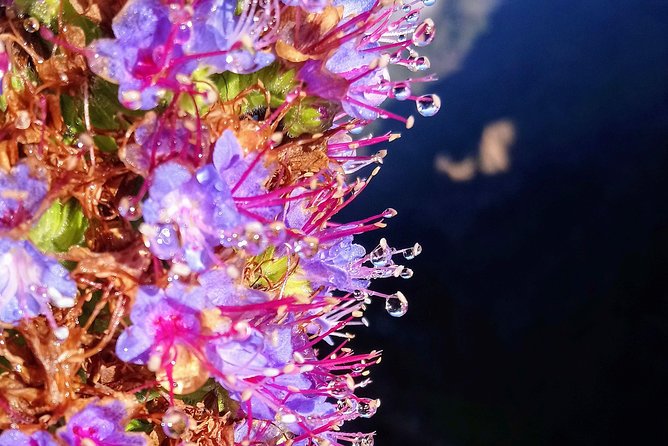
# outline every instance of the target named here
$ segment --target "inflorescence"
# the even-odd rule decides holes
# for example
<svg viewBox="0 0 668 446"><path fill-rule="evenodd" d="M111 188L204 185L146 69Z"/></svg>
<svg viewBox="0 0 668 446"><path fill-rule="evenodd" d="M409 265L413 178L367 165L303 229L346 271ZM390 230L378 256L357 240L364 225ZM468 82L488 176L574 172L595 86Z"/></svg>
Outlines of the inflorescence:
<svg viewBox="0 0 668 446"><path fill-rule="evenodd" d="M407 312L407 300L401 292L388 295L369 289L373 279L412 276L412 270L400 263L421 253L421 245L396 250L383 239L370 253L353 240L356 235L381 228L397 213L392 208L358 221L335 222L336 216L362 192L378 172L387 151L369 149L398 139L398 133L362 136L364 127L379 119L392 119L410 128L415 120L383 109L386 99L415 102L419 115L433 116L441 106L437 95L415 95L416 84L434 80L428 58L417 53L436 35L433 21L422 14L432 0L2 0L0 4L0 426L0 445L202 445L371 446L374 434L346 432L345 421L373 416L381 401L360 396L358 389L369 385L369 368L380 361L380 352L354 353L347 327L368 324L363 314L373 299L382 301L389 314L398 318Z"/></svg>

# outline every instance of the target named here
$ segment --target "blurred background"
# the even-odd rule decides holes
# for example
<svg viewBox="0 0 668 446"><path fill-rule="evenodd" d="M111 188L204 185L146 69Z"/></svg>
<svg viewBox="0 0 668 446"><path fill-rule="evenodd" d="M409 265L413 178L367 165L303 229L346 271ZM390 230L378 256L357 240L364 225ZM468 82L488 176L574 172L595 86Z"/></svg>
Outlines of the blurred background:
<svg viewBox="0 0 668 446"><path fill-rule="evenodd" d="M411 302L408 314L400 319L391 318L377 302L370 311L371 327L356 340L358 348L383 348L385 355L366 394L383 399L377 416L356 426L363 430L378 429L378 446L667 444L668 438L668 152L668 0L441 0L430 12L438 25L437 38L428 54L441 79L427 89L440 95L444 106L434 119L418 119L414 129L392 145L381 173L349 211L348 218L393 206L400 212L387 228L362 239L368 248L385 236L394 247L406 247L419 240L425 252L408 265L415 270L414 279L378 281L377 289L392 292L400 288ZM415 115L414 104L395 103L393 112Z"/></svg>

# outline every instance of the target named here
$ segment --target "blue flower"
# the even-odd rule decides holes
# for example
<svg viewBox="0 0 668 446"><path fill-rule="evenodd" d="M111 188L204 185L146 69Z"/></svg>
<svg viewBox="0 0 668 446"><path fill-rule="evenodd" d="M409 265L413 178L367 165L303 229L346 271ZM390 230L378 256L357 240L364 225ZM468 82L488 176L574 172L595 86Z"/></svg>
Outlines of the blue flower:
<svg viewBox="0 0 668 446"><path fill-rule="evenodd" d="M108 404L96 403L90 403L82 410L69 419L67 425L59 430L58 436L70 446L98 445L111 446L143 446L147 444L145 436L141 434L126 433L124 421L127 417L125 406L119 401L114 401Z"/></svg>
<svg viewBox="0 0 668 446"><path fill-rule="evenodd" d="M57 446L57 444L49 433L44 431L37 431L30 435L28 435L16 429L10 429L0 433L0 446Z"/></svg>
<svg viewBox="0 0 668 446"><path fill-rule="evenodd" d="M0 320L6 323L14 324L22 319L34 317L41 314L47 316L55 329L55 325L49 304L59 308L68 308L74 306L77 289L75 282L70 279L68 271L54 259L48 257L40 252L29 242L24 240L16 241L0 237Z"/></svg>
<svg viewBox="0 0 668 446"><path fill-rule="evenodd" d="M201 55L200 60L215 72L231 71L240 74L254 72L271 64L275 58L272 53L263 51L271 41L270 32L266 33L266 27L278 12L274 7L272 1L267 2L267 6L258 6L258 2L251 2L249 6L240 12L236 10L240 3L235 0L203 0L196 4L192 22L193 36L185 46L189 54Z"/></svg>
<svg viewBox="0 0 668 446"><path fill-rule="evenodd" d="M353 237L349 235L339 240L327 249L323 249L310 259L303 259L300 265L313 286L324 286L346 291L353 291L369 287L369 280L360 279L360 268L366 252L365 248L358 244L352 243Z"/></svg>
<svg viewBox="0 0 668 446"><path fill-rule="evenodd" d="M173 23L170 19L170 11L168 6L159 0L131 0L114 19L112 26L116 39L100 39L92 43L90 48L89 65L96 74L108 80L119 84L119 100L125 106L131 109L151 109L157 105L165 90L177 90L180 84L177 78L179 74L189 76L196 67L197 63L182 59L183 51L179 38L180 23Z"/></svg>
<svg viewBox="0 0 668 446"><path fill-rule="evenodd" d="M188 293L183 286L173 284L165 290L150 286L140 287L130 315L133 324L122 332L116 344L116 354L122 361L140 364L146 364L153 353L162 353L176 344L182 344L190 347L197 344L201 333L200 316L200 310L204 308L206 302L201 294Z"/></svg>
<svg viewBox="0 0 668 446"><path fill-rule="evenodd" d="M0 230L13 228L31 218L39 207L47 191L47 185L45 181L31 176L29 167L25 164L21 163L12 168L8 173L0 169Z"/></svg>
<svg viewBox="0 0 668 446"><path fill-rule="evenodd" d="M236 207L229 188L220 178L213 165L204 166L193 175L188 169L175 162L169 162L160 166L155 170L149 198L144 204L143 211L145 222L140 229L144 236L150 250L160 259L186 263L193 271L202 271L214 263L213 249L220 244L220 231L237 227L244 221Z"/></svg>

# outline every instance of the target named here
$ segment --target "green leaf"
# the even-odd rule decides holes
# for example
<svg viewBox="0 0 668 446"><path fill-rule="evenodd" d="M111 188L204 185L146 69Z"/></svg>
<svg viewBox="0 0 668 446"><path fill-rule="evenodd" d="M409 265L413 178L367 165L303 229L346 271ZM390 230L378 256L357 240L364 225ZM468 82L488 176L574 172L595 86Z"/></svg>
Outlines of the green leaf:
<svg viewBox="0 0 668 446"><path fill-rule="evenodd" d="M143 432L147 434L154 430L154 425L150 422L146 420L142 419L131 419L125 428L125 432Z"/></svg>
<svg viewBox="0 0 668 446"><path fill-rule="evenodd" d="M95 144L101 151L109 153L113 153L117 151L118 147L115 139L111 137L103 135L97 135L93 137Z"/></svg>
<svg viewBox="0 0 668 446"><path fill-rule="evenodd" d="M73 199L63 204L59 201L54 202L52 206L44 213L40 219L30 231L29 236L30 240L41 250L45 252L63 252L68 250L71 246L83 243L85 232L88 226L88 222L78 202Z"/></svg>

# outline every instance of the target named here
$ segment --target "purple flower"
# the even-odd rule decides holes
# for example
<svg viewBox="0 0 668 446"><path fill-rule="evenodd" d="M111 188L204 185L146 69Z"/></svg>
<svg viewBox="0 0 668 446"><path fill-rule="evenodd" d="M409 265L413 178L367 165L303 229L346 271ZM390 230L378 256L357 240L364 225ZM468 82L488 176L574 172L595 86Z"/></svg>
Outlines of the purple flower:
<svg viewBox="0 0 668 446"><path fill-rule="evenodd" d="M16 429L11 429L5 431L0 434L0 446L57 446L57 444L49 433L44 431L37 431L30 435L28 435Z"/></svg>
<svg viewBox="0 0 668 446"><path fill-rule="evenodd" d="M134 133L135 143L128 144L121 156L126 165L136 172L144 176L148 176L148 172L155 166L169 160L177 159L193 168L201 162L200 157L207 147L209 136L203 129L199 135L186 127L186 118L172 121L169 117L158 118L156 114L149 112ZM198 149L197 145L198 141L200 145Z"/></svg>
<svg viewBox="0 0 668 446"><path fill-rule="evenodd" d="M155 169L149 197L144 204L143 211L145 222L140 228L151 251L161 259L185 263L194 271L202 271L215 263L214 249L218 246L235 246L239 243L246 243L237 236L245 231L244 226L254 220L239 210L242 205L258 218L273 219L280 209L274 202L261 200L261 195L266 192L263 183L269 174L261 162L255 163L251 160L243 158L243 151L232 131L226 130L216 143L213 154L213 164L206 164L194 174L177 162L168 162ZM244 201L244 197L257 196L252 202ZM233 192L242 201L238 204L232 196Z"/></svg>
<svg viewBox="0 0 668 446"><path fill-rule="evenodd" d="M12 168L8 173L0 169L0 230L13 228L31 218L39 207L47 191L47 185L45 181L31 176L29 167L25 164L21 163Z"/></svg>
<svg viewBox="0 0 668 446"><path fill-rule="evenodd" d="M266 30L272 20L278 18L278 5L273 1L240 3L244 6L240 12L236 8L241 4L235 0L203 0L196 3L192 23L192 37L184 47L189 54L196 54L201 61L215 72L231 71L240 74L254 72L271 64L275 58L272 53L264 51L274 39L273 30Z"/></svg>
<svg viewBox="0 0 668 446"><path fill-rule="evenodd" d="M90 403L82 410L69 419L67 425L59 430L58 435L69 446L143 446L147 444L145 436L141 434L125 433L124 421L127 417L125 406L118 400L107 404L97 403Z"/></svg>
<svg viewBox="0 0 668 446"><path fill-rule="evenodd" d="M202 271L214 262L213 249L220 244L220 231L237 227L244 221L237 209L228 186L222 181L212 165L207 165L199 170L193 175L183 166L175 162L169 162L158 167L154 172L153 182L150 189L150 197L144 204L143 211L145 222L140 229L144 235L148 246L155 255L164 260L172 260L186 263L193 271Z"/></svg>
<svg viewBox="0 0 668 446"><path fill-rule="evenodd" d="M92 43L90 49L89 63L92 70L101 77L119 84L119 100L125 106L131 109L150 109L155 107L166 90L180 90L179 75L189 76L198 64L183 57L182 43L190 36L186 18L172 12L168 6L159 0L131 0L114 19L112 26L116 39L100 39Z"/></svg>
<svg viewBox="0 0 668 446"><path fill-rule="evenodd" d="M116 344L116 354L123 361L139 364L146 364L153 354L163 355L168 354L170 349L178 344L191 348L200 344L201 337L200 310L205 308L205 302L203 294L189 293L182 285L174 284L164 290L151 286L140 287L130 314L130 318L133 324L122 332Z"/></svg>
<svg viewBox="0 0 668 446"><path fill-rule="evenodd" d="M365 248L358 244L352 243L353 237L348 236L336 242L328 248L320 250L314 257L302 260L301 265L312 286L325 286L344 291L353 291L361 289L366 289L369 285L369 281L362 278L363 273L361 268L366 252Z"/></svg>
<svg viewBox="0 0 668 446"><path fill-rule="evenodd" d="M298 6L308 12L313 13L317 13L322 11L325 7L329 5L330 1L328 0L281 0L285 5L292 6Z"/></svg>
<svg viewBox="0 0 668 446"><path fill-rule="evenodd" d="M331 55L325 64L325 68L331 72L337 74L350 82L347 92L342 102L343 108L350 116L368 120L376 119L379 114L378 106L388 97L388 93L380 91L379 86L389 80L389 73L386 67L370 68L375 62L377 65L378 55L372 50L380 45L372 44L361 46L356 41L350 41L345 43Z"/></svg>
<svg viewBox="0 0 668 446"><path fill-rule="evenodd" d="M355 16L370 10L375 5L377 0L334 0L333 3L334 6L343 6L344 10L343 13L343 17Z"/></svg>
<svg viewBox="0 0 668 446"><path fill-rule="evenodd" d="M30 242L24 240L16 241L0 237L0 320L6 323L14 324L22 319L34 317L41 314L48 318L54 329L55 323L49 304L59 308L68 308L74 305L77 292L77 285L69 277L68 271L56 261L39 252Z"/></svg>
<svg viewBox="0 0 668 446"><path fill-rule="evenodd" d="M306 62L299 71L299 78L304 81L306 92L339 103L350 117L366 121L371 121L379 118L393 118L410 126L413 121L380 108L385 99L410 100L415 101L419 113L424 116L434 116L440 107L440 100L436 95L413 96L411 92L411 84L435 80L432 76L394 81L390 79L389 65L402 66L414 72L426 70L431 66L428 58L419 55L415 48L426 46L433 40L435 33L434 23L429 18L418 24L423 5L402 5L398 3L388 8L380 2L365 0L335 1L335 6L344 6L344 20L339 24L340 40L333 43L328 35L320 43L320 47L327 48L328 54L324 60Z"/></svg>

